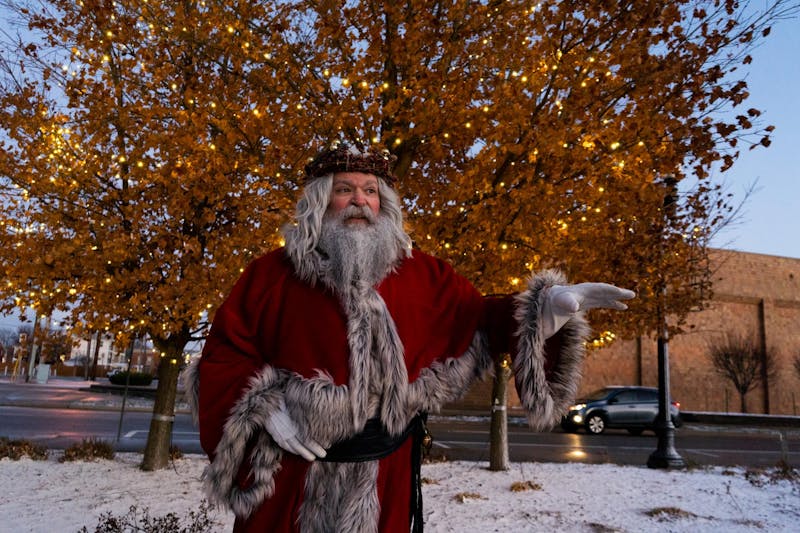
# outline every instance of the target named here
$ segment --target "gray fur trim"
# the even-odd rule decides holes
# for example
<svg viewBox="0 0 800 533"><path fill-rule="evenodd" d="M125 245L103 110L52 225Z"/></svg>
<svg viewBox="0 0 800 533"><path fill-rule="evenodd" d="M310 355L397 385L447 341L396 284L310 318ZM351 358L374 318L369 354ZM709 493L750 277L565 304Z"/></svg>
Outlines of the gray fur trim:
<svg viewBox="0 0 800 533"><path fill-rule="evenodd" d="M325 447L351 436L363 428L354 422L349 386L335 384L329 375L321 373L310 379L266 366L251 382L243 397L237 402L224 428L223 437L216 449L214 462L206 469L204 480L210 503L224 504L240 516L249 516L265 498L270 497L275 491L273 477L280 467L282 453L263 427L266 417L276 407L279 396L283 395L287 407L301 434L301 439L312 438ZM483 377L492 366L483 334L477 333L469 349L460 358L449 358L422 370L417 380L410 384L401 380L402 385L391 389L391 396L383 398L391 407L385 410L394 424L402 424L401 429L405 428L411 416L419 411L437 412L444 403L454 400L461 396L476 377ZM234 477L245 457L247 442L255 436L257 440L250 457L253 480L251 487L243 491L234 486ZM304 522L312 532L325 526L314 526L312 518L306 518ZM401 351L397 360L405 373ZM384 347L386 355L393 350ZM383 377L392 376L391 372L382 374ZM326 505L331 506L330 501L325 500ZM307 517L316 516L315 511Z"/></svg>
<svg viewBox="0 0 800 533"><path fill-rule="evenodd" d="M476 332L471 345L465 353L459 358L449 358L442 362L436 362L429 367L422 370L416 380L409 385L408 400L410 412L438 412L444 404L457 400L464 395L473 381L477 379L484 379L493 370L493 362L488 350L487 340L482 332Z"/></svg>
<svg viewBox="0 0 800 533"><path fill-rule="evenodd" d="M347 315L347 338L350 350L349 365L349 383L352 417L356 428L361 429L371 414L369 410L369 379L372 375L373 359L372 355L373 341L372 309L376 304L371 297L374 290L357 286L351 288L351 294L344 295L345 310Z"/></svg>
<svg viewBox="0 0 800 533"><path fill-rule="evenodd" d="M349 391L347 385L336 385L330 376L320 372L316 377L307 379L295 374L287 379L284 390L284 398L291 418L298 426L301 440L311 438L327 448L336 442L350 437L357 432L353 419Z"/></svg>
<svg viewBox="0 0 800 533"><path fill-rule="evenodd" d="M557 423L575 397L581 376L581 369L585 351L585 341L591 331L582 313L574 315L557 334L561 336L561 348L557 364L548 380L544 368L545 356L541 322L539 318L547 289L554 285L566 285L566 278L557 270L546 270L531 278L528 283L528 289L517 296L517 308L515 314L518 324L518 352L514 362L515 380L522 407L528 411L527 417L530 426L536 430L548 429Z"/></svg>
<svg viewBox="0 0 800 533"><path fill-rule="evenodd" d="M304 497L298 515L298 528L305 533L337 533L342 532L365 533L377 533L380 519L380 504L377 493L378 461L367 461L356 463L344 463L316 462L311 464L306 476Z"/></svg>
<svg viewBox="0 0 800 533"><path fill-rule="evenodd" d="M184 369L181 378L184 388L185 399L189 406L193 422L196 426L199 422L199 369L200 357L194 357Z"/></svg>
<svg viewBox="0 0 800 533"><path fill-rule="evenodd" d="M408 375L404 360L404 347L384 301L375 290L371 290L369 299L375 333L372 350L375 355L375 367L372 382L381 384L380 396L381 400L381 408L380 417L389 433L395 435L402 433L415 413L408 410L406 399L408 384Z"/></svg>
<svg viewBox="0 0 800 533"><path fill-rule="evenodd" d="M277 408L286 376L270 367L265 367L262 371L251 379L249 386L244 395L233 407L223 429L223 435L215 450L214 460L204 471L204 483L210 504L225 504L238 516L246 517L263 501L274 493L274 476L280 467L282 451L272 440L264 429L265 420L273 410ZM236 475L245 459L246 446L254 437L258 440L250 455L252 483L248 489L242 490L234 485Z"/></svg>
<svg viewBox="0 0 800 533"><path fill-rule="evenodd" d="M378 531L380 508L376 488L379 462L374 461L359 463L338 463L316 462L311 465L307 474L305 492L298 519L299 530L306 532L331 532L348 531L370 533ZM477 377L484 377L492 366L484 336L477 332L471 346L461 357L435 363L421 372L417 380L408 384L401 352L393 356L402 368L401 386L384 390L383 406L380 416L389 431L387 420L404 428L409 423L409 416L419 411L438 411L444 403L454 400L465 393L470 383ZM285 394L287 405L304 406L295 412L290 406L292 417L302 417L304 430L324 446L353 435L353 419L347 416L350 412L347 387L336 386L328 376L321 374L312 380L289 378ZM394 335L384 331L376 336L385 338L377 342L378 352L385 356L396 351L396 346L381 346L380 342L390 343ZM396 381L389 372L382 375L384 385L387 380ZM389 318L384 326L394 331L394 325ZM388 361L381 361L380 366L387 365Z"/></svg>

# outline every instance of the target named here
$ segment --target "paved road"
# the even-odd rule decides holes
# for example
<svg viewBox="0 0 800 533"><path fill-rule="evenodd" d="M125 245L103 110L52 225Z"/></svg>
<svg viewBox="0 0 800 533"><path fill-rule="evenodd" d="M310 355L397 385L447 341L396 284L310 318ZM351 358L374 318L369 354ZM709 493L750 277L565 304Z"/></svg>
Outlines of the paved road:
<svg viewBox="0 0 800 533"><path fill-rule="evenodd" d="M71 388L52 385L16 384L0 381L0 436L36 440L54 449L63 448L88 436L114 442L119 451L142 451L145 445L151 416L148 401L133 398L126 400L126 410L122 413L120 398L81 389L73 383ZM688 424L676 431L676 449L689 464L706 465L742 465L754 467L774 466L783 458L793 465L800 464L800 428L761 428ZM559 430L543 433L530 431L519 419L511 417L509 427L509 456L512 461L581 462L644 465L657 444L657 438L650 432L637 436L614 430L598 435L564 433ZM486 461L489 455L489 425L487 417L452 417L432 416L429 425L435 441L434 452L447 458ZM201 453L197 432L187 412L177 412L173 428L173 443L185 453Z"/></svg>
<svg viewBox="0 0 800 533"><path fill-rule="evenodd" d="M731 427L687 424L676 431L675 448L689 465L739 465L755 467L775 466L783 457L792 465L800 465L800 429ZM509 424L509 456L512 461L576 462L645 465L649 456L657 448L658 438L650 431L636 437L620 430L610 430L601 435L589 435L585 433L565 433L558 429L544 433L534 432L522 425ZM488 423L465 423L450 419L438 423L435 418L431 425L435 440L445 456L451 459L489 460Z"/></svg>
<svg viewBox="0 0 800 533"><path fill-rule="evenodd" d="M142 410L121 412L110 410L42 407L24 407L2 406L0 410L0 435L12 438L22 438L38 442L52 449L63 449L86 438L93 438L115 443L116 449L120 451L142 451L146 443L151 413ZM201 453L198 430L192 425L190 414L177 413L173 428L173 444L186 453Z"/></svg>

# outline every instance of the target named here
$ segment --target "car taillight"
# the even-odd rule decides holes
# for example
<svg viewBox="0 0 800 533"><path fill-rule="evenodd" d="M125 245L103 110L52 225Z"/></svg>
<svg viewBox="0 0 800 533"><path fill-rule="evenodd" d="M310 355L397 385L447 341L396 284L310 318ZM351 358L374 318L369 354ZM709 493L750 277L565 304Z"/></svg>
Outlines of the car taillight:
<svg viewBox="0 0 800 533"><path fill-rule="evenodd" d="M676 401L672 401L671 404L677 408L679 409L680 407L680 403Z"/></svg>

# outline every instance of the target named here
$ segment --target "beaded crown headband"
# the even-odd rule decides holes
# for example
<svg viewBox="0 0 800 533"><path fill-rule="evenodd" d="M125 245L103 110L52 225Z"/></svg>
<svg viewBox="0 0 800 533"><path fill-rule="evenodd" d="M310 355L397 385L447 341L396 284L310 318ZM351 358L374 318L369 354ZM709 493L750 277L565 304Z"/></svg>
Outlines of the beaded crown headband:
<svg viewBox="0 0 800 533"><path fill-rule="evenodd" d="M351 142L335 140L327 147L319 152L305 167L305 180L309 181L336 172L361 172L375 175L385 180L392 187L396 179L392 171L393 165L397 158L386 149L377 149L360 142Z"/></svg>

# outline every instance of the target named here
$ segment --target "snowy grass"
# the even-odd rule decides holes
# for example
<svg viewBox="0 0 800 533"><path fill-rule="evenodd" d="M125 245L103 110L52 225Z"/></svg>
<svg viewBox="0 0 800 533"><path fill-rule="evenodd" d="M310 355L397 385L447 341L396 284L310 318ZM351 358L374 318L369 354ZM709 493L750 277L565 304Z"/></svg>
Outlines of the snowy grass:
<svg viewBox="0 0 800 533"><path fill-rule="evenodd" d="M424 464L422 473L426 532L490 532L494 531L539 532L563 531L612 532L722 531L731 532L795 532L800 521L800 483L797 470L787 466L763 470L715 467L675 471L652 470L644 467L573 463L513 463L507 472L490 472L484 463L459 461ZM0 531L12 533L39 533L93 531L104 515L126 517L134 506L141 517L144 512L152 519L172 515L186 520L203 509L204 501L200 479L207 462L204 456L190 455L175 459L169 468L155 472L140 471L141 454L120 453L112 460L60 462L61 452L53 451L45 461L0 459ZM205 510L209 531L231 531L234 517L224 509Z"/></svg>

